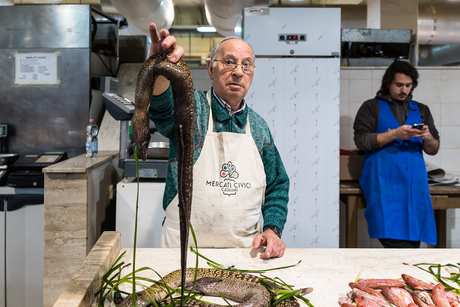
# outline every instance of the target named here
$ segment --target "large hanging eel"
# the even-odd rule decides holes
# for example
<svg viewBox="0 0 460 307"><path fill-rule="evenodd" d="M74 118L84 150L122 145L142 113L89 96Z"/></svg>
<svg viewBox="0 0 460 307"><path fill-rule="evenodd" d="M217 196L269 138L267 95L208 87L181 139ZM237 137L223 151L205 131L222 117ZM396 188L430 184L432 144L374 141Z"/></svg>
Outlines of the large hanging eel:
<svg viewBox="0 0 460 307"><path fill-rule="evenodd" d="M196 270L198 287L196 285L196 290L202 291L203 287L209 286L209 282L201 278L212 278L211 282L217 278L225 280L232 279L241 281L243 283L226 283L222 285L217 285L218 288L209 288L208 291L215 291L224 296L236 301L240 301L244 302L243 307L268 307L273 295L270 291L268 298L263 292L260 296L258 290L254 291L255 285L261 278L254 275L238 272L214 269L198 268ZM136 294L136 307L140 306L145 307L153 307L156 305L152 302L152 298L158 305L168 296L168 292L165 287L154 283L153 285ZM162 281L171 289L176 289L182 285L187 285L193 282L195 273L195 268L187 268L185 272L185 282L181 283L181 270L174 271L163 277ZM300 307L300 305L294 297L290 297L277 304L276 307ZM186 303L185 307L211 307L203 303L192 300ZM132 307L132 297L129 295L117 306L128 307ZM246 286L253 295L259 295L257 299L251 298L247 301L248 291L242 291L241 288ZM310 293L313 288L306 288L302 290L304 294ZM207 291L206 295L217 295ZM225 295L231 292L231 296ZM188 289L192 288L188 285Z"/></svg>
<svg viewBox="0 0 460 307"><path fill-rule="evenodd" d="M147 157L147 150L150 139L150 132L148 128L149 119L148 114L151 98L155 82L158 76L163 76L169 80L172 88L174 100L174 108L175 130L178 146L178 193L180 217L180 243L181 255L182 283L185 284L185 274L187 255L192 196L193 174L193 155L194 145L193 128L194 110L195 106L194 101L194 90L193 83L190 71L185 62L181 59L176 63L170 63L169 58L170 54L164 53L159 53L148 58L144 63L138 75L135 97L135 108L132 119L132 123L133 129L132 134L141 159L145 161Z"/></svg>

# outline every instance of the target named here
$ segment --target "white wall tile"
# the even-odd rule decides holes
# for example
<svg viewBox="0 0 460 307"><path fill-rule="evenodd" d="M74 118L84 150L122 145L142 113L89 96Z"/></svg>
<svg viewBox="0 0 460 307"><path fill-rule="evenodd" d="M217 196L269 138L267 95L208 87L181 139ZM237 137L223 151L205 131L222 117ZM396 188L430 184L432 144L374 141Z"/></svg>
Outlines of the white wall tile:
<svg viewBox="0 0 460 307"><path fill-rule="evenodd" d="M441 113L439 125L443 125L441 126L448 125L459 125L460 123L459 116L460 118L460 103L448 103L443 101L441 104L440 109L440 115Z"/></svg>
<svg viewBox="0 0 460 307"><path fill-rule="evenodd" d="M373 69L372 72L372 80L376 80L380 83L378 84L381 85L381 81L384 75L385 71L385 69Z"/></svg>
<svg viewBox="0 0 460 307"><path fill-rule="evenodd" d="M424 157L425 161L434 165L440 167L441 163L442 149L440 149L440 151L435 155L434 156L424 153ZM441 147L443 143L441 141Z"/></svg>
<svg viewBox="0 0 460 307"><path fill-rule="evenodd" d="M440 167L444 169L447 172L452 172L459 173L460 171L460 149L442 149L442 158Z"/></svg>
<svg viewBox="0 0 460 307"><path fill-rule="evenodd" d="M362 103L367 100L373 98L375 95L375 93L372 93L372 82L370 79L364 80L352 80L351 78L350 82L349 97L349 102L352 103Z"/></svg>
<svg viewBox="0 0 460 307"><path fill-rule="evenodd" d="M340 71L340 76L341 80L348 80L350 77L350 72L349 74L350 70L346 68L344 68L342 67Z"/></svg>
<svg viewBox="0 0 460 307"><path fill-rule="evenodd" d="M441 81L437 80L421 80L418 85L414 90L413 95L413 99L419 102L429 105L432 103L439 103L441 96Z"/></svg>
<svg viewBox="0 0 460 307"><path fill-rule="evenodd" d="M349 109L350 111L349 118L350 116L350 124L352 127L357 113L359 109L363 103L364 102L359 102L357 103L350 103ZM353 130L351 130L351 133L353 133Z"/></svg>
<svg viewBox="0 0 460 307"><path fill-rule="evenodd" d="M444 103L456 103L460 102L460 80L452 80L448 79L450 80L443 80L441 83L441 102Z"/></svg>
<svg viewBox="0 0 460 307"><path fill-rule="evenodd" d="M349 91L350 87L349 84L349 80L345 79L341 79L340 84L340 104L348 103L349 101Z"/></svg>
<svg viewBox="0 0 460 307"><path fill-rule="evenodd" d="M459 81L460 79L460 70L458 69L446 69L439 71L440 73L440 80L455 80Z"/></svg>
<svg viewBox="0 0 460 307"><path fill-rule="evenodd" d="M348 121L344 121L342 120L342 116L348 118L349 116L350 111L349 108L349 103L347 102L342 102L341 100L340 105L340 111L341 121L340 123L344 125L349 125L349 123Z"/></svg>
<svg viewBox="0 0 460 307"><path fill-rule="evenodd" d="M340 148L343 149L349 149L348 143L349 145L349 139L348 139L350 134L349 132L350 126L348 125L342 125L341 123L340 132ZM341 120L342 122L342 117Z"/></svg>
<svg viewBox="0 0 460 307"><path fill-rule="evenodd" d="M434 103L427 104L427 105L430 109L435 125L438 130L439 131L441 124L441 106L442 104L438 102Z"/></svg>
<svg viewBox="0 0 460 307"><path fill-rule="evenodd" d="M424 69L420 67L419 69L418 67L419 77L419 82L422 80L441 80L441 74L439 70L429 69Z"/></svg>
<svg viewBox="0 0 460 307"><path fill-rule="evenodd" d="M443 150L448 149L459 149L460 147L460 140L459 136L460 126L443 126L442 129L442 146Z"/></svg>
<svg viewBox="0 0 460 307"><path fill-rule="evenodd" d="M368 69L350 69L349 72L349 79L352 80L371 80L372 76L372 70Z"/></svg>
<svg viewBox="0 0 460 307"><path fill-rule="evenodd" d="M369 99L375 97L377 93L380 89L381 85L381 81L379 80L372 80L372 87L371 91L372 95Z"/></svg>

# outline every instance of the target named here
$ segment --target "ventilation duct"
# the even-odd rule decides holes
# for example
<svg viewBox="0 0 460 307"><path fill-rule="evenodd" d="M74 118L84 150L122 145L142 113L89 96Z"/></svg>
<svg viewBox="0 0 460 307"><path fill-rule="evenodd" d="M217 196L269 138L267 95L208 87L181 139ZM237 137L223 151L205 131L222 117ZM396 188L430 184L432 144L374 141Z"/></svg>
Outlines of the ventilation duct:
<svg viewBox="0 0 460 307"><path fill-rule="evenodd" d="M437 45L456 44L460 44L460 5L449 4L449 5L419 5L418 30L418 40L420 45Z"/></svg>
<svg viewBox="0 0 460 307"><path fill-rule="evenodd" d="M128 22L141 31L146 35L149 35L149 23L154 22L158 29L169 29L174 20L174 9L172 0L151 0L147 1L143 0L111 0L112 4L121 15L128 20Z"/></svg>
<svg viewBox="0 0 460 307"><path fill-rule="evenodd" d="M262 6L267 7L272 4L273 0L204 0L205 10L206 16L209 24L216 28L216 31L223 36L233 36L236 34L235 29L236 26L241 23L243 7Z"/></svg>

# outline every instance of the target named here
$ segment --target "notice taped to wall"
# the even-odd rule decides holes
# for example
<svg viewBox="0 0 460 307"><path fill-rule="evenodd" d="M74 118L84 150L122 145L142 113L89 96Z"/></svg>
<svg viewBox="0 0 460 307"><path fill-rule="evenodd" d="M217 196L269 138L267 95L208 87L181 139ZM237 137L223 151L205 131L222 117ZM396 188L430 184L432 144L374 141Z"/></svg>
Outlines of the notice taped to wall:
<svg viewBox="0 0 460 307"><path fill-rule="evenodd" d="M58 53L15 53L15 85L56 85L60 83L57 77L57 63Z"/></svg>

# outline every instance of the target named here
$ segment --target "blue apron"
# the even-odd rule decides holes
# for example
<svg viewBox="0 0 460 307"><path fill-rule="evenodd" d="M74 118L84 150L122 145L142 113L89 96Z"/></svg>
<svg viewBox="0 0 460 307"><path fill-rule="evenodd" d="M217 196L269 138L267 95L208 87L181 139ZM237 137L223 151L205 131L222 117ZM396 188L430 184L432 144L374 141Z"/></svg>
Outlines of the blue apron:
<svg viewBox="0 0 460 307"><path fill-rule="evenodd" d="M420 138L411 138L407 140L397 139L378 149L366 152L362 175L360 179L360 183L367 205L365 212L370 238L407 240L414 241L422 241L435 246L437 241L436 228L427 177L426 167L422 152L424 141ZM378 99L380 110L377 131L375 132L380 133L400 127L399 123L392 113L389 105L386 101ZM411 125L422 122L417 103L411 101L407 118L405 125Z"/></svg>

